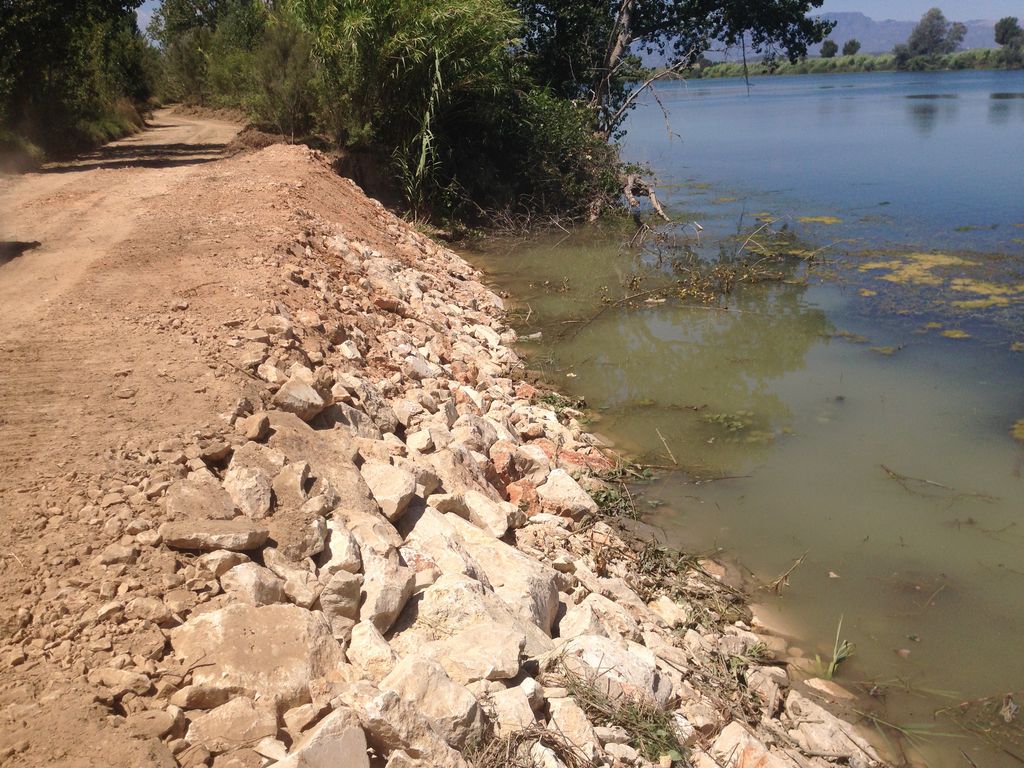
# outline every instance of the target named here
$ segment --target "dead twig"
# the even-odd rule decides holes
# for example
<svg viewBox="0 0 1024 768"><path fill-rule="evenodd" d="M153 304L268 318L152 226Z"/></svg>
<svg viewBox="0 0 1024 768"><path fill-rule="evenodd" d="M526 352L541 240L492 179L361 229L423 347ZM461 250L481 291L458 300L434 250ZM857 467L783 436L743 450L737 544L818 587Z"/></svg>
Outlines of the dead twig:
<svg viewBox="0 0 1024 768"><path fill-rule="evenodd" d="M802 555L793 562L789 568L776 579L767 586L777 594L781 594L784 587L789 586L789 578L803 563L809 552L805 551Z"/></svg>
<svg viewBox="0 0 1024 768"><path fill-rule="evenodd" d="M669 456L672 461L674 466L678 466L678 462L676 458L670 448L665 438L658 428L656 428L656 431Z"/></svg>

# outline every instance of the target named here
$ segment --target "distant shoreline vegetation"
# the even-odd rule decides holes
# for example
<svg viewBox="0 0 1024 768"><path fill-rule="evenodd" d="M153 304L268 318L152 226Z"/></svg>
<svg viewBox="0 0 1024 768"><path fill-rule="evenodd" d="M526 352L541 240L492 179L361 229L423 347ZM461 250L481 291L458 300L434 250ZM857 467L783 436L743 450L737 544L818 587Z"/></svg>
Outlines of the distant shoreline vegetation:
<svg viewBox="0 0 1024 768"><path fill-rule="evenodd" d="M843 73L910 71L1013 70L1024 69L1024 59L1007 57L1005 50L993 48L965 50L953 53L912 59L903 67L899 67L894 53L841 56L830 58L808 58L792 63L785 61L777 61L771 64L760 61L748 63L747 72L751 77ZM678 78L716 78L743 77L745 73L743 62L722 62L718 63L708 63Z"/></svg>

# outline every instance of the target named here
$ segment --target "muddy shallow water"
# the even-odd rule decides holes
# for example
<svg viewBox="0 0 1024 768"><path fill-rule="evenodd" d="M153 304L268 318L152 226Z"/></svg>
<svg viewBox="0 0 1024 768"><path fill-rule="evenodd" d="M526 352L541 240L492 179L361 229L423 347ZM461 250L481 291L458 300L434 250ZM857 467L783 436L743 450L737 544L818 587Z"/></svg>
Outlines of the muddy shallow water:
<svg viewBox="0 0 1024 768"><path fill-rule="evenodd" d="M970 161L983 165L997 139L1014 150L1024 135L1024 113L991 108L992 94L1024 89L1010 72L991 77L854 81L847 97L834 96L844 78L790 78L789 91L747 102L734 85L714 83L702 102L692 86L674 86L662 100L687 111L677 119L685 142L667 141L661 110L648 104L637 113L626 154L651 161L664 182L675 225L647 235L641 247L630 247L631 229L614 225L522 242L492 243L470 257L510 296L521 334L542 333L521 345L531 367L544 370L563 392L584 397L596 416L592 427L621 449L668 469L642 490L641 509L678 545L738 562L754 583L769 583L806 553L782 593L755 591L761 617L791 635L805 670L815 673L814 655L829 659L838 624L857 652L838 669L837 681L875 693L874 713L912 732L904 747L933 766L966 765L961 749L982 767L1018 765L1024 746L1019 717L1005 724L998 714L1005 693L1024 690L1024 445L1011 435L1015 421L1024 417L1024 248L1015 242L1024 220L1024 181L993 172L997 187L955 166L962 205L937 188L926 215L912 215L925 188L905 192L904 169L869 194L900 215L866 216L864 190L847 195L821 184L814 154L798 169L796 151L770 131L778 109L819 132L843 120L948 163L965 156L957 142L989 130L989 146ZM717 300L703 301L685 288L695 268L720 263L759 264L770 251L771 280L737 286ZM733 175L737 155L755 164L754 135L717 139L710 133L724 113L743 124L758 118L775 141L757 175ZM938 112L926 127L906 104L925 102L947 88L958 110ZM935 710L982 697L993 697L958 721ZM968 721L997 726L999 747L963 729ZM772 152L788 160L779 188L771 184Z"/></svg>

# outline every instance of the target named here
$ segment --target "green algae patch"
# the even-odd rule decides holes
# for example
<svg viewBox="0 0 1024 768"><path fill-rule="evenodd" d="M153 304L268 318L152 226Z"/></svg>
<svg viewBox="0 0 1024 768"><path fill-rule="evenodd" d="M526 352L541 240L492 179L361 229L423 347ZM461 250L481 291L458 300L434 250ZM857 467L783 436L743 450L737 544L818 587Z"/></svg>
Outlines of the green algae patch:
<svg viewBox="0 0 1024 768"><path fill-rule="evenodd" d="M1024 342L1013 342L1010 346L1010 352L1024 352Z"/></svg>
<svg viewBox="0 0 1024 768"><path fill-rule="evenodd" d="M868 298L872 297L877 296L877 291L870 289L865 288L861 288L858 293L862 297Z"/></svg>
<svg viewBox="0 0 1024 768"><path fill-rule="evenodd" d="M959 300L951 302L952 306L956 307L960 309L971 310L986 309L996 307L1003 307L1007 306L1011 303L1011 299L1005 296L990 296L992 297L967 300Z"/></svg>
<svg viewBox="0 0 1024 768"><path fill-rule="evenodd" d="M1013 426L1011 430L1011 435L1017 440L1024 443L1024 419L1019 419Z"/></svg>
<svg viewBox="0 0 1024 768"><path fill-rule="evenodd" d="M958 329L949 329L941 332L941 336L952 339L968 339L972 337L968 332Z"/></svg>
<svg viewBox="0 0 1024 768"><path fill-rule="evenodd" d="M891 356L895 354L898 350L898 348L893 346L875 346L869 347L870 351L871 351L884 356Z"/></svg>
<svg viewBox="0 0 1024 768"><path fill-rule="evenodd" d="M894 283L930 286L941 286L946 280L934 271L939 269L974 265L976 263L963 258L939 253L912 253L891 259L866 262L857 268L862 272L881 272L879 279Z"/></svg>
<svg viewBox="0 0 1024 768"><path fill-rule="evenodd" d="M721 204L737 202L738 198L730 196L723 196L714 199L711 203L717 204Z"/></svg>
<svg viewBox="0 0 1024 768"><path fill-rule="evenodd" d="M842 223L842 219L834 216L802 216L797 218L798 221L802 223L814 223L826 225L834 225Z"/></svg>
<svg viewBox="0 0 1024 768"><path fill-rule="evenodd" d="M969 278L956 278L951 281L949 287L954 291L973 294L979 298L951 301L952 306L962 309L982 309L1008 306L1014 301L1024 298L1024 285L1007 285Z"/></svg>

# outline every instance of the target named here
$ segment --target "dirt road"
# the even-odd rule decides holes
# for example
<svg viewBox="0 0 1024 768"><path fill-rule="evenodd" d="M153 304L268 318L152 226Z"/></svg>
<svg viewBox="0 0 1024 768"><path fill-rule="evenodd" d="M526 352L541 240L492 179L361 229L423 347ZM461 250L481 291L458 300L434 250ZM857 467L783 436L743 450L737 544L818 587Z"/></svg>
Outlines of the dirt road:
<svg viewBox="0 0 1024 768"><path fill-rule="evenodd" d="M77 283L91 264L114 249L150 214L153 205L204 164L216 158L239 129L236 124L187 117L164 110L156 112L147 131L106 146L73 162L49 165L40 172L0 180L0 241L41 244L17 257L17 249L9 249L6 263L0 263L0 340L9 338L21 327L34 322L48 305Z"/></svg>

